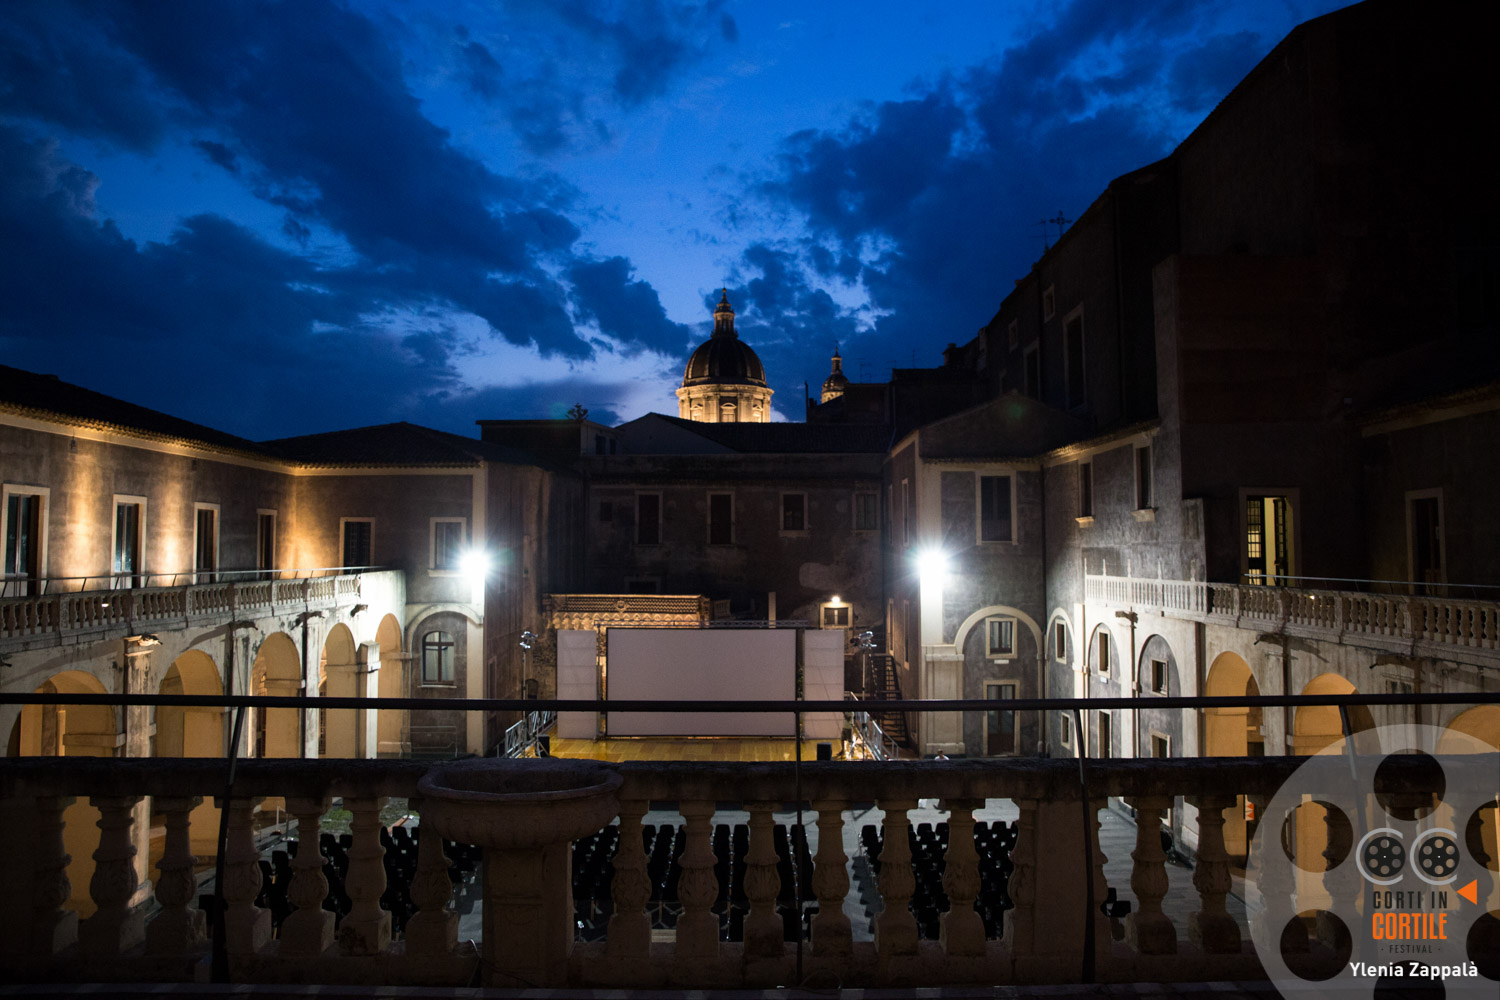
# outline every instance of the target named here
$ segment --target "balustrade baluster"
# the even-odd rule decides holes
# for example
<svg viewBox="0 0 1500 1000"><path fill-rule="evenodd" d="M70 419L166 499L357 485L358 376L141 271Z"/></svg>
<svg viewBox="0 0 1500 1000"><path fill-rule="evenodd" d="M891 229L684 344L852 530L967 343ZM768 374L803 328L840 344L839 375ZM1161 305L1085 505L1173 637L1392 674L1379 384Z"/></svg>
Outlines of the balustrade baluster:
<svg viewBox="0 0 1500 1000"><path fill-rule="evenodd" d="M90 797L90 803L100 810L100 842L93 855L96 865L90 884L90 893L97 907L95 914L79 923L79 950L90 956L119 956L144 939L144 916L130 906L131 899L139 883L135 869L136 846L133 841L134 807L142 798L138 795Z"/></svg>
<svg viewBox="0 0 1500 1000"><path fill-rule="evenodd" d="M820 906L812 924L812 950L816 955L834 955L847 954L852 951L852 932L850 919L843 911L843 904L851 883L846 868L847 858L843 848L843 829L842 812L848 803L842 800L821 800L811 803L818 814L817 824L819 839L813 874L813 887Z"/></svg>
<svg viewBox="0 0 1500 1000"><path fill-rule="evenodd" d="M243 958L255 955L269 942L271 934L271 916L268 909L254 905L262 887L262 874L253 835L254 808L261 800L257 798L233 798L227 804L227 837L225 848L223 889L226 949L231 958ZM215 797L216 805L222 810L226 808L226 801L221 797Z"/></svg>
<svg viewBox="0 0 1500 1000"><path fill-rule="evenodd" d="M1164 797L1146 797L1135 800L1137 832L1135 848L1131 855L1134 863L1130 883L1137 902L1136 909L1126 917L1127 940L1142 954L1175 954L1177 950L1176 934L1170 920L1162 911L1161 902L1168 890L1164 853L1160 842L1161 816L1171 806L1172 800Z"/></svg>
<svg viewBox="0 0 1500 1000"><path fill-rule="evenodd" d="M941 941L948 956L982 956L985 951L985 932L983 920L973 907L980 890L978 856L975 848L973 810L983 805L983 800L949 800L949 840L942 883L949 900L949 910L941 918Z"/></svg>
<svg viewBox="0 0 1500 1000"><path fill-rule="evenodd" d="M1016 838L1010 853L1012 869L1007 888L1013 907L1004 924L1003 938L1010 946L1011 954L1017 959L1035 954L1037 950L1035 938L1036 922L1029 918L1036 906L1036 846L1037 836L1036 825L1038 801L1030 799L1015 799L1018 815L1016 822Z"/></svg>
<svg viewBox="0 0 1500 1000"><path fill-rule="evenodd" d="M34 799L36 850L32 874L32 901L30 934L18 933L4 936L24 949L28 940L36 956L51 956L70 946L77 940L79 923L77 912L64 908L73 891L67 872L71 859L65 848L63 811L75 801L72 796L45 796Z"/></svg>
<svg viewBox="0 0 1500 1000"><path fill-rule="evenodd" d="M447 958L456 947L458 918L452 906L453 886L448 872L450 864L444 850L443 839L436 828L426 824L418 829L418 867L411 886L411 897L419 910L408 920L405 929L407 955L425 958ZM415 800L411 805L420 814L422 806L421 800Z"/></svg>
<svg viewBox="0 0 1500 1000"><path fill-rule="evenodd" d="M157 864L158 872L154 896L162 909L146 928L146 951L154 955L190 955L206 950L205 913L195 907L197 888L194 866L197 860L190 849L189 814L202 800L198 797L159 797L154 800L155 809L165 813L165 840L162 858Z"/></svg>
<svg viewBox="0 0 1500 1000"><path fill-rule="evenodd" d="M784 950L783 923L775 908L780 886L777 855L774 846L773 803L749 803L749 844L745 862L745 894L751 905L744 924L744 951L746 958L772 958L780 956Z"/></svg>
<svg viewBox="0 0 1500 1000"><path fill-rule="evenodd" d="M915 880L911 865L908 811L918 806L915 799L880 800L880 808L884 811L883 834L878 885L884 904L883 910L875 919L874 936L878 956L883 963L896 956L916 954L918 946L918 927L908 905L915 889Z"/></svg>
<svg viewBox="0 0 1500 1000"><path fill-rule="evenodd" d="M644 909L650 897L651 883L648 871L648 861L642 842L642 824L649 802L637 799L620 801L620 840L613 862L614 871L611 889L614 910L608 922L606 952L612 958L646 959L649 955L650 935L650 921ZM745 942L749 948L748 923Z"/></svg>
<svg viewBox="0 0 1500 1000"><path fill-rule="evenodd" d="M340 952L345 955L365 956L381 954L389 945L391 940L391 914L381 908L380 901L386 890L387 882L384 865L384 847L381 841L380 809L387 799L362 797L351 801L353 843L349 852L349 866L345 889L353 905L338 929Z"/></svg>
<svg viewBox="0 0 1500 1000"><path fill-rule="evenodd" d="M299 834L299 848L292 862L293 875L288 890L288 899L296 909L281 923L280 946L282 955L319 956L333 944L335 915L321 908L329 889L329 884L322 870L325 860L322 855L319 840L319 820L330 804L327 795L318 798L294 797L288 799L288 811L297 819Z"/></svg>
<svg viewBox="0 0 1500 1000"><path fill-rule="evenodd" d="M683 802L679 810L685 819L686 845L681 859L678 892L683 911L677 922L676 954L679 960L696 960L716 957L718 953L718 917L710 910L717 897L717 881L714 870L715 858L711 845L713 802Z"/></svg>
<svg viewBox="0 0 1500 1000"><path fill-rule="evenodd" d="M1224 810L1237 804L1237 798L1226 795L1204 795L1194 801L1198 808L1199 840L1193 883L1200 896L1201 909L1191 915L1188 931L1190 940L1208 954L1238 954L1241 949L1241 936L1237 924L1227 913L1226 898L1233 885L1223 834Z"/></svg>

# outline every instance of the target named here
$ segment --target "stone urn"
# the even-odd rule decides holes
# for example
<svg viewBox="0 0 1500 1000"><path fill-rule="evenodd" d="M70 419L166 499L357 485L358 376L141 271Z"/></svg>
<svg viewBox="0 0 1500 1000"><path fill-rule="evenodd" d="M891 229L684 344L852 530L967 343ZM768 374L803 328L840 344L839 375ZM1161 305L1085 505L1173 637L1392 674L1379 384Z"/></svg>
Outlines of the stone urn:
<svg viewBox="0 0 1500 1000"><path fill-rule="evenodd" d="M421 820L451 841L480 845L483 850L483 956L485 985L502 987L565 986L568 960L575 936L571 876L571 842L599 831L618 815L618 791L624 779L601 762L553 758L533 759L486 758L436 765L418 783Z"/></svg>

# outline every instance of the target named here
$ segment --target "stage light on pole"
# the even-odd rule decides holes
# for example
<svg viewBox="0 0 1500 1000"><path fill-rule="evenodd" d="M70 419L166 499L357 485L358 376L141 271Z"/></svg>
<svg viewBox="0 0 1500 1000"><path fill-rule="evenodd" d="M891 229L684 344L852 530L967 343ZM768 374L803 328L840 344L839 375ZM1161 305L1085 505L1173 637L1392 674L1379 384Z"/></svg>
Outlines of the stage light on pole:
<svg viewBox="0 0 1500 1000"><path fill-rule="evenodd" d="M490 560L488 555L484 550L477 548L471 548L462 557L460 567L462 572L473 581L481 584L490 572Z"/></svg>

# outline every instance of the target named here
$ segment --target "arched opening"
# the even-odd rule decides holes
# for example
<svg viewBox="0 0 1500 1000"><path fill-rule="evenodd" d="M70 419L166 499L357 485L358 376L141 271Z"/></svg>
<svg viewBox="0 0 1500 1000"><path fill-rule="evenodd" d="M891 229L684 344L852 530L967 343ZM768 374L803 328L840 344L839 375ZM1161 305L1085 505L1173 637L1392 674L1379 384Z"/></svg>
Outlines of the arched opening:
<svg viewBox="0 0 1500 1000"><path fill-rule="evenodd" d="M252 689L255 694L288 697L300 694L302 680L299 654L294 641L284 633L273 633L262 642L252 667ZM254 711L255 756L271 758L303 757L302 729L297 709L272 708Z"/></svg>
<svg viewBox="0 0 1500 1000"><path fill-rule="evenodd" d="M380 698L397 698L406 696L406 660L402 654L402 629L396 618L388 614L382 620L376 632L376 639L379 647L380 665L377 690ZM409 713L405 710L381 708L377 717L377 756L404 756L410 750L408 733Z"/></svg>
<svg viewBox="0 0 1500 1000"><path fill-rule="evenodd" d="M22 708L16 741L20 756L80 756L115 757L118 742L115 709L108 706L27 705ZM99 843L99 810L90 804L86 797L80 796L63 811L65 851L72 857L66 872L72 892L65 906L78 912L80 918L92 915L96 908L88 890L95 868L93 854ZM38 694L109 694L97 677L82 671L66 671L53 676L35 689Z"/></svg>
<svg viewBox="0 0 1500 1000"><path fill-rule="evenodd" d="M1335 706L1300 706L1293 713L1293 748L1296 755L1309 755L1317 753L1342 738L1344 734L1339 708ZM1355 694L1357 689L1345 678L1335 673L1324 673L1312 679L1301 693L1306 696ZM1374 729L1374 720L1366 706L1350 706L1348 712L1351 734Z"/></svg>
<svg viewBox="0 0 1500 1000"><path fill-rule="evenodd" d="M1204 709L1203 752L1208 757L1264 757L1263 713L1259 707L1225 706ZM1206 677L1203 695L1209 697L1244 697L1259 696L1261 692L1251 669L1242 656L1226 650L1215 658ZM1249 844L1254 835L1253 807L1247 808L1246 796L1237 794L1235 806L1226 810L1223 831L1227 853L1242 866L1247 857Z"/></svg>
<svg viewBox="0 0 1500 1000"><path fill-rule="evenodd" d="M1500 871L1500 796L1496 796L1486 805L1482 805L1468 815L1457 815L1449 808L1446 820L1440 812L1438 820L1457 832L1468 853L1491 871ZM1449 722L1437 745L1438 754L1456 754L1482 752L1483 746L1500 751L1500 706L1486 705L1470 708L1460 713ZM1480 908L1491 910L1500 909L1500 888L1491 884L1490 899L1479 899Z"/></svg>
<svg viewBox="0 0 1500 1000"><path fill-rule="evenodd" d="M339 623L330 628L320 659L319 697L358 698L356 648L352 633L346 625ZM350 709L327 710L319 709L320 756L351 758L358 756L358 712Z"/></svg>
<svg viewBox="0 0 1500 1000"><path fill-rule="evenodd" d="M220 757L224 751L223 709L205 706L178 707L163 706L157 709L153 756L178 758L191 757ZM163 695L221 696L223 692L219 668L208 654L200 650L186 650L175 660L160 684L159 693ZM190 816L190 840L193 853L201 859L216 855L219 811L210 798L194 808ZM153 809L152 836L154 852L162 846L157 840L166 834Z"/></svg>

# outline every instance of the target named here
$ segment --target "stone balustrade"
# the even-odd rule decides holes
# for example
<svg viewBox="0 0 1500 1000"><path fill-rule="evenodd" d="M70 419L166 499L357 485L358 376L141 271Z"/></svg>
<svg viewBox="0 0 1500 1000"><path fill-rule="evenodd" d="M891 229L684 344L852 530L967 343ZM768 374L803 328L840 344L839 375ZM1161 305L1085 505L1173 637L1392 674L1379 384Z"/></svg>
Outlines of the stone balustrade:
<svg viewBox="0 0 1500 1000"><path fill-rule="evenodd" d="M772 813L790 807L799 779L793 765L489 760L440 765L386 760L241 760L228 810L224 874L226 952L234 981L423 984L487 983L649 988L768 986L796 983L797 944L784 939ZM1262 968L1224 903L1231 884L1220 815L1241 793L1269 797L1299 761L1265 757L1258 760L1112 760L1089 763L1092 871L1085 875L1084 830L1076 761L1006 760L807 763L800 768L801 797L816 840L810 899L817 907L801 957L804 976L834 977L845 985L1076 982L1081 974L1085 921L1093 921L1096 974L1104 980L1167 981L1259 978ZM0 762L0 795L18 837L11 869L25 874L7 895L17 919L0 939L0 977L9 982L190 979L206 971L210 937L191 882L190 819L195 803L211 798L223 806L224 761L185 759L18 758ZM286 897L296 906L273 939L268 911L255 905L262 877L252 831L254 804L274 795L307 830L335 797L354 815L346 890L352 905L335 932L334 915L321 905L328 888L316 838L303 838ZM418 909L397 941L380 900L386 888L379 810L389 797L400 797L449 840L484 844L484 941L458 942L447 860L437 837L422 837L411 897ZM604 816L622 827L613 867L613 908L603 940L575 941L567 839L605 824ZM907 905L916 887L907 847L908 814L920 799L936 799L949 811L951 830L941 884L950 903L936 940L923 939ZM981 890L973 836L974 810L995 799L1009 800L1019 812L1004 936L988 940L974 903ZM1096 815L1108 796L1125 798L1144 816L1127 887L1136 904L1118 941L1103 913L1084 907L1085 877L1092 879L1096 904L1106 898ZM873 940L855 940L842 905L850 885L842 828L851 808L881 808L886 847L877 883L886 908L873 920ZM1154 822L1178 795L1197 807L1201 818L1192 922L1181 936L1161 909L1169 886ZM673 808L685 820L675 932L653 932L644 911L651 892L640 830L649 809ZM724 941L719 922L712 817L724 807L748 811L743 941ZM101 816L90 892L98 910L82 920L70 910L62 811L74 800L88 799ZM149 921L138 899L129 812L146 795L167 827ZM495 773L503 808L479 815L470 808Z"/></svg>
<svg viewBox="0 0 1500 1000"><path fill-rule="evenodd" d="M303 610L322 610L360 602L362 590L372 579L398 571L356 573L267 581L198 583L113 590L76 591L0 599L0 643L18 643L29 646L136 632L181 628L215 618L265 616Z"/></svg>
<svg viewBox="0 0 1500 1000"><path fill-rule="evenodd" d="M1484 653L1500 651L1500 602L1465 600L1419 595L1403 595L1086 575L1085 600L1122 607L1159 610L1173 616L1240 627L1264 629L1285 628L1289 634L1341 642L1347 635L1388 642L1393 649L1416 642L1430 645L1434 653L1459 649Z"/></svg>

